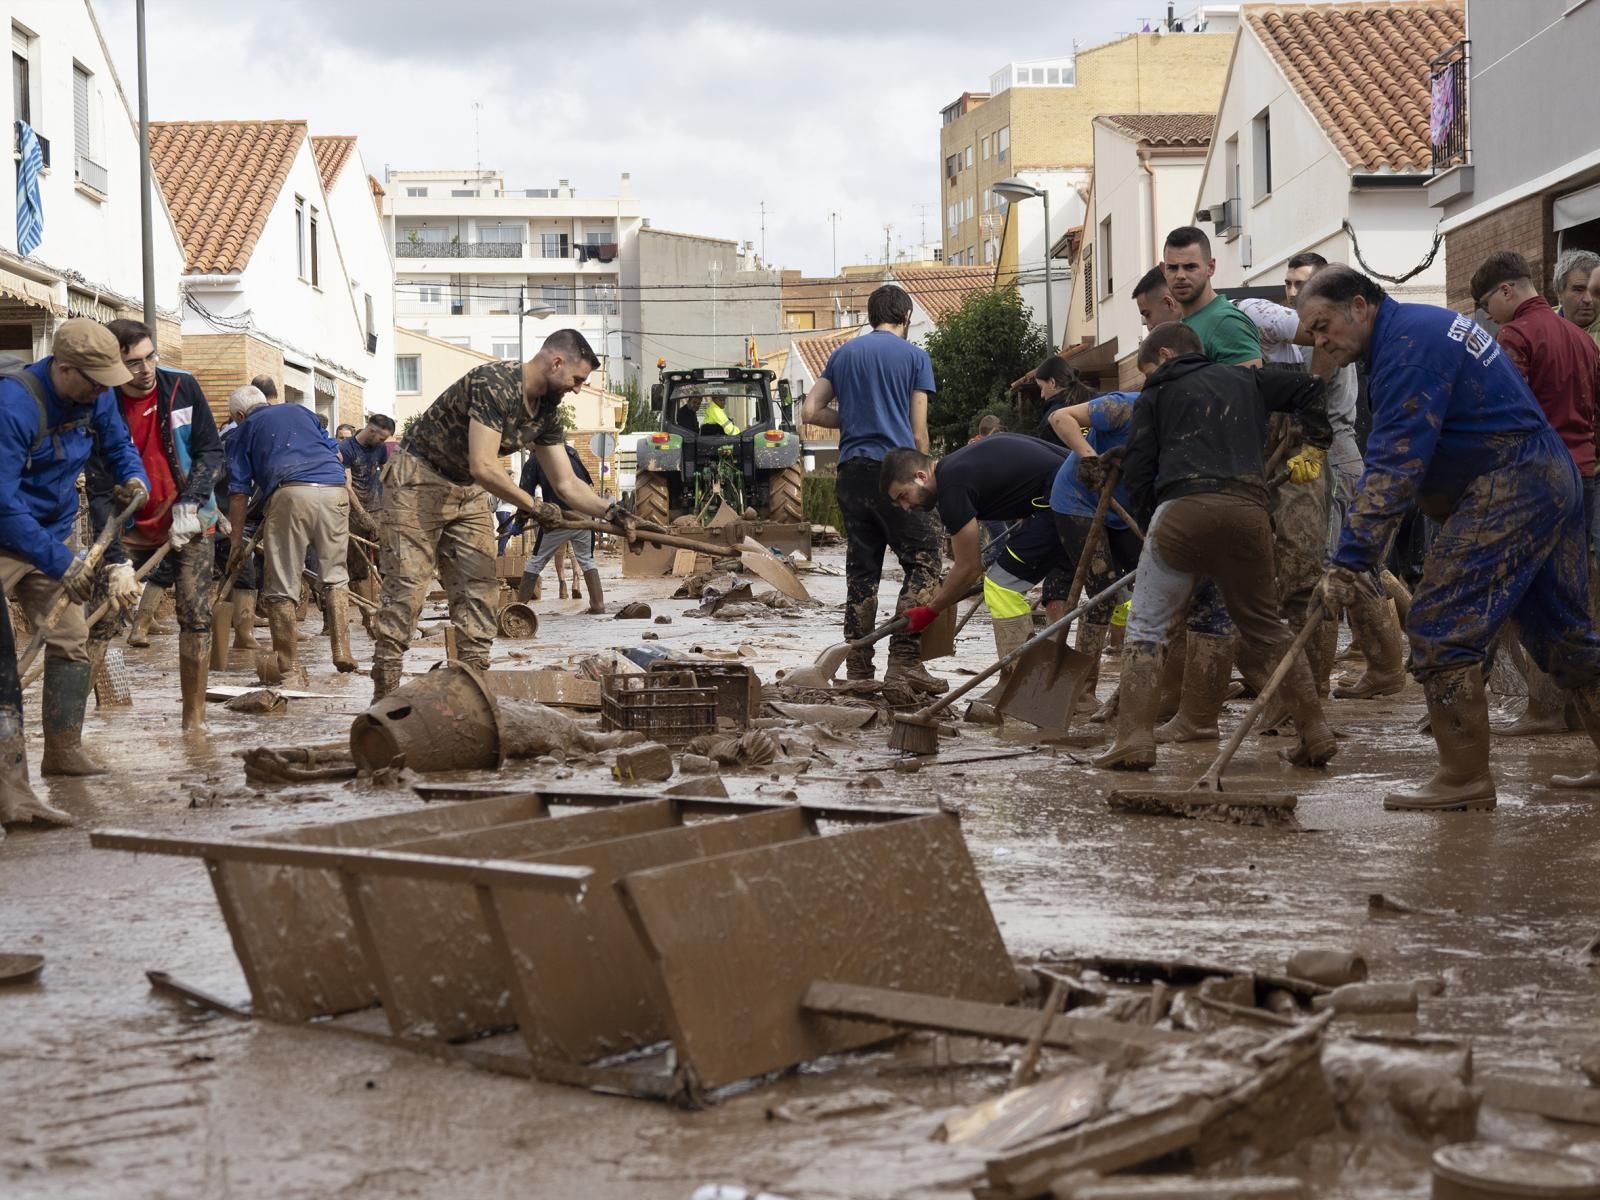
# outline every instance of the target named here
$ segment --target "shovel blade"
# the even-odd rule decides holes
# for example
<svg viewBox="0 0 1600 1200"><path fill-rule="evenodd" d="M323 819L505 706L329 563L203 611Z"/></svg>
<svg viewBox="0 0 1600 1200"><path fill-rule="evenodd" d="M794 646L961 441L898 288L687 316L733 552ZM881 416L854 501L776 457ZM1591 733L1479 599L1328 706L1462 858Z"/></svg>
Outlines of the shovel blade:
<svg viewBox="0 0 1600 1200"><path fill-rule="evenodd" d="M740 545L743 566L780 592L797 600L807 600L812 599L804 585L788 566L755 539L747 536Z"/></svg>
<svg viewBox="0 0 1600 1200"><path fill-rule="evenodd" d="M941 611L939 615L920 635L919 660L925 662L955 654L956 608L952 606Z"/></svg>
<svg viewBox="0 0 1600 1200"><path fill-rule="evenodd" d="M1094 665L1094 660L1066 645L1058 636L1034 644L1017 659L994 705L1005 715L1034 725L1045 732L1064 734L1070 729L1077 695L1081 685Z"/></svg>

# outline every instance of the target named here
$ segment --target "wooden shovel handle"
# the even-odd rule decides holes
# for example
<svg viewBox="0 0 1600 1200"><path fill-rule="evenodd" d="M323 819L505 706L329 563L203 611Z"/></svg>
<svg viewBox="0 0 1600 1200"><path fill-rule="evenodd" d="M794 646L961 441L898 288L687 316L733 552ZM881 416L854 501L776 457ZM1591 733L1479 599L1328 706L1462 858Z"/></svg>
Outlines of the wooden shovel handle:
<svg viewBox="0 0 1600 1200"><path fill-rule="evenodd" d="M725 558L749 551L740 547L702 541L672 534L636 529L634 540L649 542L653 544L697 551L715 558ZM592 519L565 517L555 528L585 530L625 537L624 530L610 523Z"/></svg>
<svg viewBox="0 0 1600 1200"><path fill-rule="evenodd" d="M97 567L112 540L120 529L149 498L145 495L136 498L108 520L86 553L85 561L90 569ZM34 632L27 647L18 660L18 675L24 674L44 644L50 630L73 601L63 590L52 605L45 618Z"/></svg>

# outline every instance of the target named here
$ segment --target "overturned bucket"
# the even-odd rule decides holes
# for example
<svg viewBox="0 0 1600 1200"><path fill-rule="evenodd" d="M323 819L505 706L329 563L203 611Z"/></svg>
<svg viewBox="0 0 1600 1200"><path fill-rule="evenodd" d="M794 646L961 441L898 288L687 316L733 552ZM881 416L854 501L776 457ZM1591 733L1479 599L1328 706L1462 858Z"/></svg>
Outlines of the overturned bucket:
<svg viewBox="0 0 1600 1200"><path fill-rule="evenodd" d="M497 622L497 630L500 636L514 640L530 639L536 636L538 627L538 618L531 607L521 602L512 602L500 611Z"/></svg>
<svg viewBox="0 0 1600 1200"><path fill-rule="evenodd" d="M351 753L358 768L368 771L399 764L417 773L498 767L504 759L496 701L475 669L461 664L449 664L436 669L396 689L354 719L350 735Z"/></svg>

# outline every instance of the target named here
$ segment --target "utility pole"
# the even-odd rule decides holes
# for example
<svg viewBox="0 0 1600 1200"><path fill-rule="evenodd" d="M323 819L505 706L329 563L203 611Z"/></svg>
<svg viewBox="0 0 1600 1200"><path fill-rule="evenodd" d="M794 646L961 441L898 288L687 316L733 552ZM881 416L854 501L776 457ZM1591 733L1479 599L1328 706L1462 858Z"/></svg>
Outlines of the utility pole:
<svg viewBox="0 0 1600 1200"><path fill-rule="evenodd" d="M712 342L711 359L713 363L721 362L718 344L718 285L721 268L720 261L713 259L709 268L711 277L712 297Z"/></svg>
<svg viewBox="0 0 1600 1200"><path fill-rule="evenodd" d="M522 283L519 287L517 306L518 312L518 363L526 362L526 358L524 353L523 330L524 315L526 310L526 285Z"/></svg>
<svg viewBox="0 0 1600 1200"><path fill-rule="evenodd" d="M919 214L919 236L918 251L920 255L927 243L926 234L926 215L932 205L925 203L912 206Z"/></svg>
<svg viewBox="0 0 1600 1200"><path fill-rule="evenodd" d="M884 244L884 256L883 260L886 266L892 265L891 235L893 226L886 222L883 227L885 237Z"/></svg>
<svg viewBox="0 0 1600 1200"><path fill-rule="evenodd" d="M837 253L837 228L840 215L837 211L830 211L828 218L832 225L832 276L838 276Z"/></svg>
<svg viewBox="0 0 1600 1200"><path fill-rule="evenodd" d="M764 199L760 201L760 230L761 260L764 265L767 260L767 254L765 238L765 205Z"/></svg>
<svg viewBox="0 0 1600 1200"><path fill-rule="evenodd" d="M154 332L157 328L153 247L152 176L150 145L145 0L136 0L137 79L139 124L141 242L144 322Z"/></svg>
<svg viewBox="0 0 1600 1200"><path fill-rule="evenodd" d="M481 155L480 119L482 106L480 101L474 100L472 104L474 123L475 175L475 179L482 181Z"/></svg>

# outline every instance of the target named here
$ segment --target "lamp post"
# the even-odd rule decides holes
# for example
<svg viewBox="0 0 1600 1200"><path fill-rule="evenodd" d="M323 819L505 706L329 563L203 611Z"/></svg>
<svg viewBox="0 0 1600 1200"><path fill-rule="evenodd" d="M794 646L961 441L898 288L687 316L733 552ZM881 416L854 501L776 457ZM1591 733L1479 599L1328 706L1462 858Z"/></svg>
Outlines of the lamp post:
<svg viewBox="0 0 1600 1200"><path fill-rule="evenodd" d="M991 191L1011 203L1021 200L1037 197L1042 199L1044 207L1044 253L1046 294L1045 298L1047 338L1053 351L1057 347L1056 330L1053 318L1053 282L1049 212L1049 197L1047 191L1029 184L1017 177L1011 177L993 185Z"/></svg>
<svg viewBox="0 0 1600 1200"><path fill-rule="evenodd" d="M518 359L519 363L526 361L523 338L523 321L525 317L534 317L541 318L555 314L555 309L541 302L530 307L526 305L526 285L520 285L518 301Z"/></svg>

